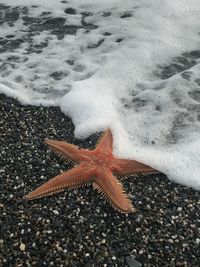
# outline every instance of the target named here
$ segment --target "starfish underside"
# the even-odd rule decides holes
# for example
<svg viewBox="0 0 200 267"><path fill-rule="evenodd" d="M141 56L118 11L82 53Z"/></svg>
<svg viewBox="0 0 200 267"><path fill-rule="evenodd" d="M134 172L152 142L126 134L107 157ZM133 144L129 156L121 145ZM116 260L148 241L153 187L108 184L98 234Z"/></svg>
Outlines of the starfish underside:
<svg viewBox="0 0 200 267"><path fill-rule="evenodd" d="M71 144L65 142L45 139L45 142L50 148L54 152L67 162L75 164L73 168L51 179L25 196L25 199L31 200L54 194L62 191L68 188L73 188L92 183L94 188L106 198L114 208L123 213L129 213L134 211L134 208L132 204L124 190L123 186L119 180L113 175L120 176L138 173L150 173L157 172L156 170L148 166L133 160L118 159L113 156L112 151L112 143L113 143L111 131L109 129L104 132L94 150L83 149Z"/></svg>

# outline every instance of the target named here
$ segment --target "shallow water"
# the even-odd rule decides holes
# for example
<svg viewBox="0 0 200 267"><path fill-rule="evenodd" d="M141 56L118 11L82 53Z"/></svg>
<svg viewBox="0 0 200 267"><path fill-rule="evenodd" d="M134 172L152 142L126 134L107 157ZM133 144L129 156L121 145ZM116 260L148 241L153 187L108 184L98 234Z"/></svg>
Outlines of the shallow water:
<svg viewBox="0 0 200 267"><path fill-rule="evenodd" d="M19 99L23 104L42 105L59 105L64 113L72 118L75 125L75 135L80 138L85 137L94 132L111 127L114 137L114 151L117 156L137 159L167 174L169 178L177 182L199 189L200 185L200 69L200 1L193 1L192 6L187 0L147 1L137 1L127 0L122 2L117 0L107 1L90 0L77 1L49 1L45 3L41 0L33 1L18 0L14 5L12 0L2 0L0 6L0 53L0 92Z"/></svg>

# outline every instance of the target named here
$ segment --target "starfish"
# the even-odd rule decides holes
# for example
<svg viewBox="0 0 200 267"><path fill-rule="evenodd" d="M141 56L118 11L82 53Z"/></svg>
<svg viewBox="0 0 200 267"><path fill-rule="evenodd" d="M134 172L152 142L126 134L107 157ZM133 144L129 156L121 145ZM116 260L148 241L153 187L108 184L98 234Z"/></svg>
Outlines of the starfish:
<svg viewBox="0 0 200 267"><path fill-rule="evenodd" d="M67 162L75 165L73 168L51 179L28 194L24 198L28 200L39 198L63 191L67 188L73 188L92 183L93 187L106 198L115 209L123 213L129 213L135 210L128 196L125 192L122 183L114 176L125 176L129 174L142 173L150 173L157 172L156 170L148 166L134 160L120 159L113 156L112 149L112 145L113 141L111 132L108 128L104 133L97 144L95 150L83 149L72 144L60 141L45 139L45 142L50 148L54 152Z"/></svg>

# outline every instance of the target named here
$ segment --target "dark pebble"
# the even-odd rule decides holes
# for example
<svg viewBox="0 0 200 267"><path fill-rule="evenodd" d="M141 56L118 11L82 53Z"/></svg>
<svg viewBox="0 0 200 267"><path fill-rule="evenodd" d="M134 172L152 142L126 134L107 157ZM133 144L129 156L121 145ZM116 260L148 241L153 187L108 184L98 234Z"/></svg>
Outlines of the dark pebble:
<svg viewBox="0 0 200 267"><path fill-rule="evenodd" d="M66 8L64 12L67 14L75 15L76 13L75 9L71 8Z"/></svg>
<svg viewBox="0 0 200 267"><path fill-rule="evenodd" d="M121 15L121 18L127 18L132 16L132 14L128 13L124 13L126 14Z"/></svg>

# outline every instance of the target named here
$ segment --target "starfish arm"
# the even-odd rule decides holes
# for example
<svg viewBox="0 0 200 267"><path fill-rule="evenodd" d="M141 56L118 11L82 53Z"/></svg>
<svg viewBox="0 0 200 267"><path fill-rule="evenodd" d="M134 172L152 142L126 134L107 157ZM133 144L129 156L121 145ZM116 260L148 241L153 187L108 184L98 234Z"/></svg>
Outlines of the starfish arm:
<svg viewBox="0 0 200 267"><path fill-rule="evenodd" d="M87 160L90 153L90 151L85 149L80 149L79 147L72 144L66 143L67 142L53 140L45 139L44 142L48 145L50 149L67 162L70 163L79 163L83 160Z"/></svg>
<svg viewBox="0 0 200 267"><path fill-rule="evenodd" d="M134 211L134 207L133 207L131 202L125 192L123 186L119 180L110 172L106 172L100 174L102 175L96 177L93 182L93 187L107 199L114 208L123 213L129 213Z"/></svg>
<svg viewBox="0 0 200 267"><path fill-rule="evenodd" d="M112 152L112 142L113 144L112 134L110 130L111 129L107 129L103 134L101 138L99 140L96 146L96 149L94 150L101 150L108 151Z"/></svg>
<svg viewBox="0 0 200 267"><path fill-rule="evenodd" d="M158 172L158 171L149 166L134 160L133 160L115 159L114 161L113 168L113 172L117 175L119 176L124 175L132 174L137 173L154 173Z"/></svg>
<svg viewBox="0 0 200 267"><path fill-rule="evenodd" d="M89 181L90 183L90 177L92 173L92 169L88 169L90 168L84 166L84 164L80 165L51 179L47 182L37 188L25 196L24 198L28 200L32 200L38 198L39 198L57 193L63 191L67 188L72 188L87 184Z"/></svg>

